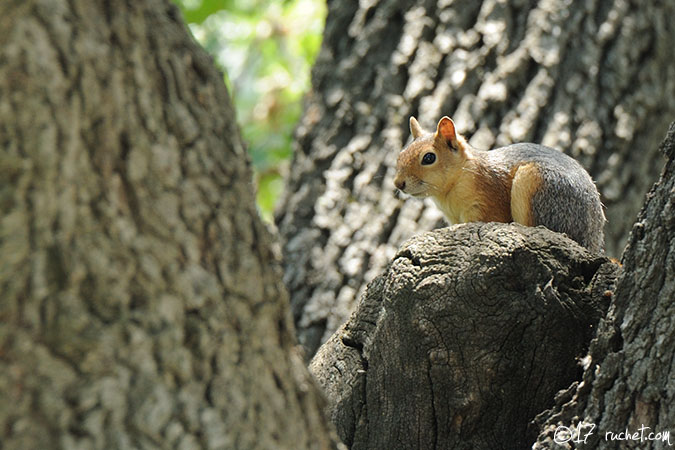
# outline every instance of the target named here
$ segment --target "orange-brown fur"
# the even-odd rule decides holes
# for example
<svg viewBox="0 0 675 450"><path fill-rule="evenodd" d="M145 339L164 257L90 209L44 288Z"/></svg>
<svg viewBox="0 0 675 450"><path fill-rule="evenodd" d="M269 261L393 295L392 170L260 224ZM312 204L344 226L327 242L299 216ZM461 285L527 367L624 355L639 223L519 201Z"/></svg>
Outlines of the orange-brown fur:
<svg viewBox="0 0 675 450"><path fill-rule="evenodd" d="M534 226L534 218L532 214L532 196L540 189L542 182L541 175L537 166L533 163L528 163L515 168L511 172L512 177L511 200L510 198L512 215L515 222L528 226Z"/></svg>
<svg viewBox="0 0 675 450"><path fill-rule="evenodd" d="M397 164L396 185L401 187L405 181L405 192L415 196L432 197L450 223L459 223L481 221L509 222L513 220L510 207L512 174L505 170L499 171L489 166L479 153L473 150L460 134L455 132L453 122L445 118L440 121L435 134L421 136L419 124L411 118L411 129L415 140L400 153ZM425 166L420 163L426 152L433 152L438 160L433 166Z"/></svg>
<svg viewBox="0 0 675 450"><path fill-rule="evenodd" d="M481 164L474 180L476 196L480 198L483 205L483 215L480 221L487 222L510 222L513 220L510 206L511 192L511 177L504 171L497 171L486 164Z"/></svg>

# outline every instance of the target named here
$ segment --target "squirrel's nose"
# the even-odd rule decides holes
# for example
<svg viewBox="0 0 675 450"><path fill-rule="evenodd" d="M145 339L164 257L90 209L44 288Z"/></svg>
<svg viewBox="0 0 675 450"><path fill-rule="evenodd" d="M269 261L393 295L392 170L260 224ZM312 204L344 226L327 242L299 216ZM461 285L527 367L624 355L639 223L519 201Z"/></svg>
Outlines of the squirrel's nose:
<svg viewBox="0 0 675 450"><path fill-rule="evenodd" d="M401 179L398 179L394 181L394 183L398 190L404 191L406 184L405 180Z"/></svg>

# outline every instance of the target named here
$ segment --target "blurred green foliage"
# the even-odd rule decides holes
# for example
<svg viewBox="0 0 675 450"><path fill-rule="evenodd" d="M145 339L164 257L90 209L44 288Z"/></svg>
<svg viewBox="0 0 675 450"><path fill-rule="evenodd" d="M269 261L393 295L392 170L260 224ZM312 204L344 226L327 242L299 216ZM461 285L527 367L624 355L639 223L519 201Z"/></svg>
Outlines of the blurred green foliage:
<svg viewBox="0 0 675 450"><path fill-rule="evenodd" d="M249 150L255 171L258 205L264 219L271 220L275 203L283 187L281 174L292 153L292 132L300 118L302 95L310 89L310 69L320 46L325 18L325 2L321 0L173 0L181 9L194 36L213 57L226 74L226 81L234 102L238 121Z"/></svg>

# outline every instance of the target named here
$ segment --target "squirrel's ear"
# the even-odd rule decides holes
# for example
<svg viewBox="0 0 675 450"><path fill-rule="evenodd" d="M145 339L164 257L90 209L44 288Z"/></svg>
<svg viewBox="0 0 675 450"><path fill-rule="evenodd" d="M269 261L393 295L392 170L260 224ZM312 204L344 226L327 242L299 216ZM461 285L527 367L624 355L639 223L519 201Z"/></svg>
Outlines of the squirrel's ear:
<svg viewBox="0 0 675 450"><path fill-rule="evenodd" d="M441 137L451 148L456 148L457 137L454 122L449 117L445 116L439 120L437 127L436 136L437 138Z"/></svg>
<svg viewBox="0 0 675 450"><path fill-rule="evenodd" d="M418 138L424 134L424 132L417 120L416 121L415 117L411 116L409 121L410 127L410 131L414 139Z"/></svg>

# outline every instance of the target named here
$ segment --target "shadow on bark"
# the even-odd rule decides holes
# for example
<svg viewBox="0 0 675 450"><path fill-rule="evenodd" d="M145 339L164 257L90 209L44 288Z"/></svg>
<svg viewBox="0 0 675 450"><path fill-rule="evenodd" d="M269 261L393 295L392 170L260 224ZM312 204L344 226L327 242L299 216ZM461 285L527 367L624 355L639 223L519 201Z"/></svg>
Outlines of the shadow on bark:
<svg viewBox="0 0 675 450"><path fill-rule="evenodd" d="M419 235L403 245L386 271L371 283L352 316L320 349L309 367L329 396L331 416L343 441L353 449L465 448L470 449L524 448L536 438L537 431L529 424L539 412L553 405L555 393L581 376L578 358L584 355L600 318L607 310L618 268L606 258L592 255L567 238L544 229L500 224L464 224Z"/></svg>
<svg viewBox="0 0 675 450"><path fill-rule="evenodd" d="M394 195L393 175L396 156L409 137L407 119L414 114L427 129L435 125L441 116L450 115L475 148L488 149L516 142L534 142L558 148L578 160L595 179L609 218L605 230L607 255L620 257L633 222L663 164L655 150L675 112L675 67L673 56L675 2L652 0L638 2L616 1L446 1L370 0L366 2L330 2L322 48L314 66L312 87L296 137L297 146L277 220L284 253L284 272L299 340L310 356L347 319L368 283L381 273L401 244L411 236L443 225L433 202L405 201Z"/></svg>
<svg viewBox="0 0 675 450"><path fill-rule="evenodd" d="M599 325L597 336L591 343L582 382L573 384L552 409L541 414L536 421L543 427L534 449L578 449L615 448L622 444L629 448L670 448L675 442L675 437L667 435L675 422L675 368L673 361L675 346L674 302L675 296L675 140L675 121L660 148L668 160L658 183L652 188L633 228L622 261L624 265L609 312ZM626 430L631 434L631 438L620 434Z"/></svg>

